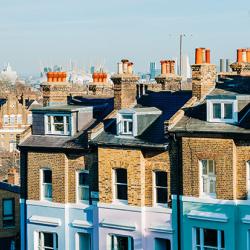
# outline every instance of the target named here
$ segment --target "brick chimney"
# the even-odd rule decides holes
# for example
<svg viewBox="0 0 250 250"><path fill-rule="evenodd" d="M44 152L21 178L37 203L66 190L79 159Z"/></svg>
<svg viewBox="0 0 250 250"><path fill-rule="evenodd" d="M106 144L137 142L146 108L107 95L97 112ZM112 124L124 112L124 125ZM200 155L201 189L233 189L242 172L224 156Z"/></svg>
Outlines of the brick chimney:
<svg viewBox="0 0 250 250"><path fill-rule="evenodd" d="M111 78L114 84L114 108L118 110L121 109L125 108L129 108L136 104L137 86L137 85L139 78L137 75L133 74L133 63L126 59L122 60L121 61L121 65L119 62L118 66L118 70L117 74L113 75ZM121 68L123 69L121 74Z"/></svg>
<svg viewBox="0 0 250 250"><path fill-rule="evenodd" d="M14 167L13 167L9 169L8 172L8 178L7 180L9 184L14 185L19 185L19 175L17 171Z"/></svg>
<svg viewBox="0 0 250 250"><path fill-rule="evenodd" d="M216 69L216 65L210 63L210 49L201 48L197 48L195 54L195 63L192 67L192 93L194 97L195 95L198 99L202 99L214 89L216 82L216 75L217 77Z"/></svg>
<svg viewBox="0 0 250 250"><path fill-rule="evenodd" d="M67 98L69 94L69 85L66 81L67 76L66 72L48 72L47 75L47 81L42 84L41 83L41 88L43 96L43 106L52 106L63 105L67 104Z"/></svg>
<svg viewBox="0 0 250 250"><path fill-rule="evenodd" d="M162 90L168 90L177 91L181 89L181 80L182 80L181 76L176 75L175 72L175 61L173 60L162 60L161 62L160 60L161 66L161 75L155 77L156 82L162 86Z"/></svg>

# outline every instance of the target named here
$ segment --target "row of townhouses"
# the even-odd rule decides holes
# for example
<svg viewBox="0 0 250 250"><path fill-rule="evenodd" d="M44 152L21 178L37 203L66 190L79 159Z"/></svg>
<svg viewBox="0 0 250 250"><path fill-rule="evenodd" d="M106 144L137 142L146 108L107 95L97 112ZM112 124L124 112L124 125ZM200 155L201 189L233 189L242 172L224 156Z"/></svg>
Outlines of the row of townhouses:
<svg viewBox="0 0 250 250"><path fill-rule="evenodd" d="M66 81L49 79L41 86L43 93L43 106L32 107L32 134L19 145L21 156L21 250L31 249L38 250L53 249L58 250L171 250L223 250L250 249L250 156L249 127L250 115L249 111L250 97L250 56L243 55L242 49L238 50L237 61L231 65L233 72L216 74L216 66L210 63L210 49L196 48L195 63L192 67L193 76L191 90L182 90L181 78L175 74L168 60L161 61L162 68L161 75L156 78L155 87L143 86L138 83L139 78L133 74L133 64L125 60L118 64L118 72L111 77L114 87L114 98L74 97L68 95L68 85Z"/></svg>

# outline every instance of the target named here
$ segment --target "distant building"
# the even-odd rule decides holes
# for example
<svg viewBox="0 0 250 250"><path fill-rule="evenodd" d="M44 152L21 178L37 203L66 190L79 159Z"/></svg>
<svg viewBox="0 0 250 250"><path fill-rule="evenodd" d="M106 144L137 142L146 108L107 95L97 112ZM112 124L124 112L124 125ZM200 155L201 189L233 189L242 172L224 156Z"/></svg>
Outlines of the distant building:
<svg viewBox="0 0 250 250"><path fill-rule="evenodd" d="M156 73L156 63L154 62L150 62L150 79L155 79Z"/></svg>
<svg viewBox="0 0 250 250"><path fill-rule="evenodd" d="M1 71L0 75L0 79L1 81L5 81L9 82L13 84L16 82L17 78L17 72L12 70L12 69L9 63L8 63L6 67Z"/></svg>
<svg viewBox="0 0 250 250"><path fill-rule="evenodd" d="M90 72L92 75L95 71L95 66L91 66L90 68Z"/></svg>

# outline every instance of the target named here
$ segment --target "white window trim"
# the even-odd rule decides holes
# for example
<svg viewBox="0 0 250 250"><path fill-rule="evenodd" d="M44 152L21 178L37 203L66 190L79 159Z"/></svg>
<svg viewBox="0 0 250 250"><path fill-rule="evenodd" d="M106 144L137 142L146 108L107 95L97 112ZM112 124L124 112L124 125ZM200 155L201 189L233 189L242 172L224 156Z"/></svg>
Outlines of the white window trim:
<svg viewBox="0 0 250 250"><path fill-rule="evenodd" d="M203 192L203 177L202 179L203 174L203 170L202 161L205 160L213 160L211 159L202 159L200 160L199 161L199 171L200 187L200 197L207 198L211 198L216 199L216 191L215 189L215 193L207 193ZM216 165L214 160L213 159L215 171L215 179L216 177ZM216 185L215 188L216 190Z"/></svg>
<svg viewBox="0 0 250 250"><path fill-rule="evenodd" d="M128 245L128 250L130 250L134 249L133 244L134 240L133 242L133 237L131 236L126 235L114 234L108 234L107 241L108 241L107 244L108 248L106 249L111 249L112 245L112 237L127 237L128 239L129 244Z"/></svg>
<svg viewBox="0 0 250 250"><path fill-rule="evenodd" d="M195 227L193 228L192 229L192 246L193 250L196 250L197 249L196 240L196 230L198 229L200 232L200 249L203 250L205 249L203 248L208 246L204 246L204 228L201 228ZM217 231L217 236L218 242L217 247L212 248L211 246L211 250L213 249L218 250L223 250L227 249L224 247L223 249L221 246L221 234L222 230L215 229L213 229ZM207 229L206 227L205 229Z"/></svg>
<svg viewBox="0 0 250 250"><path fill-rule="evenodd" d="M45 121L44 119L45 125L45 134L56 135L61 135L68 136L72 134L71 123L72 125L72 120L70 115L60 114L47 114L49 115L45 115ZM64 125L64 131L63 133L59 131L55 131L54 126L54 117L56 116L61 116L63 117ZM66 129L67 117L69 118L68 128L68 132ZM49 122L48 124L50 118L51 120L51 131L49 131Z"/></svg>
<svg viewBox="0 0 250 250"><path fill-rule="evenodd" d="M134 113L118 113L117 116L117 135L123 136L127 137L132 136L132 137L137 136L137 115ZM131 115L132 117L133 129L132 133L126 133L126 134L122 132L123 128L122 130L122 122L123 120L127 120L128 119L123 119L122 116L124 115ZM128 120L130 120L129 118Z"/></svg>
<svg viewBox="0 0 250 250"><path fill-rule="evenodd" d="M211 122L226 123L237 123L238 121L238 113L237 100L216 99L208 99L207 102L207 121ZM224 119L224 104L232 104L233 106L233 110L232 119ZM213 118L213 104L221 104L221 114L222 118Z"/></svg>
<svg viewBox="0 0 250 250"><path fill-rule="evenodd" d="M40 237L39 237L40 235L39 234L43 235L45 233L53 234L53 245L53 250L58 250L59 248L59 246L57 248L55 247L54 246L56 246L56 242L58 242L58 245L59 243L58 237L57 233L53 232L39 231L37 232L37 236L35 235L34 239L34 243L37 239L37 244L34 244L38 246L36 247L39 247L34 249L45 249L44 246L41 246L40 245ZM43 240L43 245L44 245L44 238Z"/></svg>
<svg viewBox="0 0 250 250"><path fill-rule="evenodd" d="M120 168L115 168L114 170L113 168L112 175L113 183L112 187L113 185L112 191L113 189L113 203L118 204L122 204L126 205L128 204L128 200L117 199L117 190L116 175L116 170ZM128 177L127 179L127 193L128 191ZM127 173L128 175L128 172Z"/></svg>
<svg viewBox="0 0 250 250"><path fill-rule="evenodd" d="M89 177L89 171L84 169L85 170L80 170L76 171L76 202L78 203L85 204L89 204L89 200L80 200L79 197L79 189L78 191L79 185L79 173L87 173L88 175L88 179ZM88 186L82 186L89 189L90 190L89 184Z"/></svg>
<svg viewBox="0 0 250 250"><path fill-rule="evenodd" d="M168 173L166 171L162 171L160 170L158 171L153 171L153 179L152 177L153 181L153 203L155 207L166 207L167 209L168 205L168 201L167 203L157 203L156 200L157 195L156 194L156 173L159 172L166 172L168 177ZM166 187L167 191L168 193L168 187ZM168 181L167 182L168 184Z"/></svg>
<svg viewBox="0 0 250 250"><path fill-rule="evenodd" d="M40 171L40 196L42 201L48 201L48 202L52 201L53 197L53 185L52 188L52 198L45 198L44 193L44 189L43 178L44 172L42 171L46 170L50 170L53 171L49 168L41 168ZM52 182L51 186L53 184Z"/></svg>

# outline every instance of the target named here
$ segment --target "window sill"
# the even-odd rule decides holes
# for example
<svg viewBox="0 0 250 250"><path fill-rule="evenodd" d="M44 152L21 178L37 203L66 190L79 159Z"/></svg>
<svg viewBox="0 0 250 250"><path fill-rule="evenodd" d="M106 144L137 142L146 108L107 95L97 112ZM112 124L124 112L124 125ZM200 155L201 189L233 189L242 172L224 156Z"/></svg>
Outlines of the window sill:
<svg viewBox="0 0 250 250"><path fill-rule="evenodd" d="M202 194L201 193L200 198L209 199L216 199L216 194Z"/></svg>
<svg viewBox="0 0 250 250"><path fill-rule="evenodd" d="M14 225L12 226L3 226L3 229L15 229L16 226Z"/></svg>
<svg viewBox="0 0 250 250"><path fill-rule="evenodd" d="M169 208L168 203L164 204L166 203L155 203L154 206L156 208Z"/></svg>
<svg viewBox="0 0 250 250"><path fill-rule="evenodd" d="M52 197L51 199L47 199L43 198L42 200L41 198L41 201L48 202L53 202Z"/></svg>
<svg viewBox="0 0 250 250"><path fill-rule="evenodd" d="M128 201L126 200L119 200L117 199L113 201L112 204L117 205L128 205Z"/></svg>

